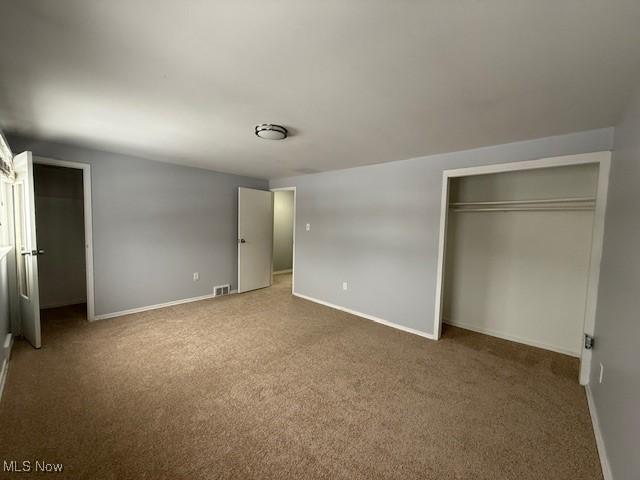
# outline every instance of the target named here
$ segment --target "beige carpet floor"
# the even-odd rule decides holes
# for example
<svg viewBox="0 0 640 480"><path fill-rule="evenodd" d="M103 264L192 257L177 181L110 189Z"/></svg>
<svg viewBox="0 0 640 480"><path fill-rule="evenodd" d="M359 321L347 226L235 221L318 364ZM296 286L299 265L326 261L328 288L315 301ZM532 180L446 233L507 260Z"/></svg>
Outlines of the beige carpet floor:
<svg viewBox="0 0 640 480"><path fill-rule="evenodd" d="M43 317L43 348L37 352L22 341L16 342L0 409L0 460L62 462L64 474L47 474L46 478L111 479L484 479L586 480L602 478L584 390L577 384L577 359L450 327L438 343L290 296L290 276L278 276L274 287L249 293L177 306L88 324L78 309L48 310Z"/></svg>

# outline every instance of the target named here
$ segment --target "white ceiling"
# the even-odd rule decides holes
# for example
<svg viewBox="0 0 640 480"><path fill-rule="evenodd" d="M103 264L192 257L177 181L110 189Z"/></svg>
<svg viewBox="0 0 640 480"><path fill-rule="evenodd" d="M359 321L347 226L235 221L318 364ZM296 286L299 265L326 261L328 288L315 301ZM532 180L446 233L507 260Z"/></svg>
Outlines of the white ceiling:
<svg viewBox="0 0 640 480"><path fill-rule="evenodd" d="M640 73L640 0L450 0L428 1L335 0L323 1L285 0L109 0L0 0L0 128L33 136L227 172L274 178L305 172L337 169L614 125ZM276 122L294 130L293 137L281 142L260 140L252 134L255 123Z"/></svg>

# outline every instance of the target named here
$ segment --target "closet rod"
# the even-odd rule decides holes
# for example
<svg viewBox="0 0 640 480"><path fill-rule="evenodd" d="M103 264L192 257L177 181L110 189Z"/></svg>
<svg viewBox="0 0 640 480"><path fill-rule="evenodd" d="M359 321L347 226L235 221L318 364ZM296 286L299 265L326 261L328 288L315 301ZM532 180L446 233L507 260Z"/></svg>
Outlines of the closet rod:
<svg viewBox="0 0 640 480"><path fill-rule="evenodd" d="M497 201L458 202L451 202L450 206L461 206L484 205L495 205L528 204L562 203L570 203L595 202L595 197L576 197L570 198L567 197L563 198L519 200Z"/></svg>
<svg viewBox="0 0 640 480"><path fill-rule="evenodd" d="M498 207L476 208L453 208L452 212L488 212L533 211L594 211L594 207L584 206L569 206L553 208L555 207L544 207Z"/></svg>

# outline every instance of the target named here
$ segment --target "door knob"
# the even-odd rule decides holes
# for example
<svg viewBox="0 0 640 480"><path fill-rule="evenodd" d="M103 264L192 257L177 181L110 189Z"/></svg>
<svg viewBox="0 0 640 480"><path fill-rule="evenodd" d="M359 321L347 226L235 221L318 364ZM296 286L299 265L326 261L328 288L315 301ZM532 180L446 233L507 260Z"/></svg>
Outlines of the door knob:
<svg viewBox="0 0 640 480"><path fill-rule="evenodd" d="M23 256L30 255L35 256L42 255L46 252L43 250L34 250L30 251L26 250L28 251L22 251L21 254Z"/></svg>
<svg viewBox="0 0 640 480"><path fill-rule="evenodd" d="M244 238L242 238L238 241L243 244L247 242L246 241Z"/></svg>

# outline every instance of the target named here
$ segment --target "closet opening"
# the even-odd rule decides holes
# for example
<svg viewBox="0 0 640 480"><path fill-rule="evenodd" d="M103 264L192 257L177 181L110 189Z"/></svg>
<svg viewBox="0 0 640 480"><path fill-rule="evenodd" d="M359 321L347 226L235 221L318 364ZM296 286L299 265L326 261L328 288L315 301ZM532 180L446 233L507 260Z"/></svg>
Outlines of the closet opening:
<svg viewBox="0 0 640 480"><path fill-rule="evenodd" d="M594 336L595 306L601 249L610 153L604 152L517 163L446 171L444 175L435 325L436 339L440 336L442 323L581 358L580 382L588 383L590 350L585 345L585 335Z"/></svg>
<svg viewBox="0 0 640 480"><path fill-rule="evenodd" d="M78 167L71 168L53 164L57 162L36 158L33 167L36 234L40 251L38 258L38 292L43 336L54 334L57 327L70 322L80 324L92 319L92 278L87 245L91 241L87 234L87 223L90 219L90 212L85 211L90 193L84 191L88 184L85 169Z"/></svg>

